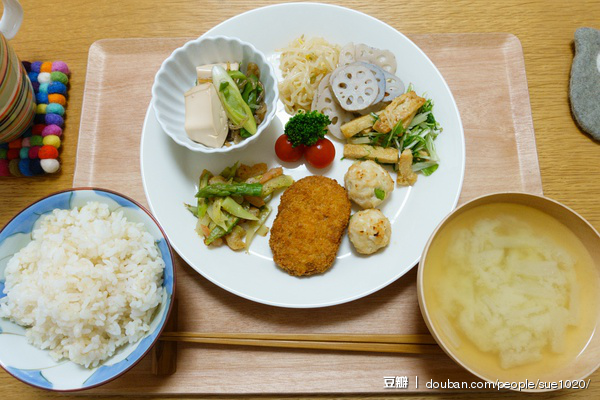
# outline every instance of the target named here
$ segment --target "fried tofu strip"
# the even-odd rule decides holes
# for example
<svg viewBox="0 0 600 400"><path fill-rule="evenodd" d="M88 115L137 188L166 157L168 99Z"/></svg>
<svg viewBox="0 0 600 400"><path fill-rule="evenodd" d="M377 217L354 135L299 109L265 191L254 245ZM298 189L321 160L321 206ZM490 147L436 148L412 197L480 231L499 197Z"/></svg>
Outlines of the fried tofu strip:
<svg viewBox="0 0 600 400"><path fill-rule="evenodd" d="M372 128L374 123L374 119L371 114L367 114L348 122L340 127L341 131L346 138L349 138L357 134L366 129ZM383 111L383 110L376 113L379 116Z"/></svg>
<svg viewBox="0 0 600 400"><path fill-rule="evenodd" d="M406 129L419 110L425 103L426 100L422 97L417 96L415 92L411 91L409 92L397 97L386 107L373 127L377 132L388 133L398 122L402 121L402 126Z"/></svg>
<svg viewBox="0 0 600 400"><path fill-rule="evenodd" d="M418 96L414 91L410 91L396 98L385 108L373 127L377 131L381 133L389 133L399 121L402 121L402 126L406 129L418 111L425 103L426 99Z"/></svg>
<svg viewBox="0 0 600 400"><path fill-rule="evenodd" d="M384 109L375 114L380 118L375 122L372 115L368 114L355 119L341 126L341 130L345 137L349 138L371 127L375 130L381 133L389 133L395 125L402 120L402 126L406 129L418 111L425 103L426 99L419 96L413 91L404 94L396 98Z"/></svg>
<svg viewBox="0 0 600 400"><path fill-rule="evenodd" d="M401 186L411 186L415 183L417 179L417 175L412 169L412 164L413 158L411 149L405 149L401 154L397 165L398 167L397 184Z"/></svg>
<svg viewBox="0 0 600 400"><path fill-rule="evenodd" d="M344 145L344 157L352 159L366 159L385 164L394 164L398 162L398 150L394 148L385 148L377 146L350 144Z"/></svg>

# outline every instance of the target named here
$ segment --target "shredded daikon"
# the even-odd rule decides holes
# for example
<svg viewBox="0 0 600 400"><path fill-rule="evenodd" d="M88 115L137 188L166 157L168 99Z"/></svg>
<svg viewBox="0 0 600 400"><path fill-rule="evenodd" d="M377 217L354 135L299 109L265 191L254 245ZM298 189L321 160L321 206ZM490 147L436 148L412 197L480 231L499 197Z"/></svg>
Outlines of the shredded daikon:
<svg viewBox="0 0 600 400"><path fill-rule="evenodd" d="M293 115L301 109L311 111L311 104L320 82L324 76L331 72L337 67L340 48L336 45L331 44L322 38L318 37L307 39L302 36L293 41L286 47L281 49L280 66L282 73L283 79L279 84L280 99L284 104L287 113Z"/></svg>

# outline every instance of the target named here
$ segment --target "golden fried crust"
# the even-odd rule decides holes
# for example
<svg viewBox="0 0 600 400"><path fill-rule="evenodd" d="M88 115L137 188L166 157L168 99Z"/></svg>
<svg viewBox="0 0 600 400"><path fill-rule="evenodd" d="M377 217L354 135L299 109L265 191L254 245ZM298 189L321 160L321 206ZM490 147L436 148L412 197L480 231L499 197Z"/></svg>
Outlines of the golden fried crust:
<svg viewBox="0 0 600 400"><path fill-rule="evenodd" d="M269 242L276 264L291 275L299 276L323 273L331 267L335 260L343 234L348 224L351 209L351 205L345 189L332 179L321 176L309 176L296 182L286 190L282 196L277 215L272 227Z"/></svg>

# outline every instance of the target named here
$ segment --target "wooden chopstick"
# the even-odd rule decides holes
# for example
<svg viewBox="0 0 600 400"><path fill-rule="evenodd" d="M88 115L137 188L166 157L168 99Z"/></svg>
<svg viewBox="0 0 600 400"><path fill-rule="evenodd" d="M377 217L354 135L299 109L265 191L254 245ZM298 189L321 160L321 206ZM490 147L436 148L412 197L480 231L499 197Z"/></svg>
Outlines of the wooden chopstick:
<svg viewBox="0 0 600 400"><path fill-rule="evenodd" d="M392 353L425 354L439 354L442 350L435 344L435 340L429 335L363 335L341 334L258 334L236 333L214 333L166 332L161 335L160 340L167 341L177 341L194 343L264 347L329 350Z"/></svg>
<svg viewBox="0 0 600 400"><path fill-rule="evenodd" d="M186 332L164 332L160 337L181 338L194 338L198 337L209 338L244 339L266 340L307 341L338 342L355 342L378 343L407 344L437 344L435 340L430 334L383 335L377 334L283 334L261 333L208 333Z"/></svg>

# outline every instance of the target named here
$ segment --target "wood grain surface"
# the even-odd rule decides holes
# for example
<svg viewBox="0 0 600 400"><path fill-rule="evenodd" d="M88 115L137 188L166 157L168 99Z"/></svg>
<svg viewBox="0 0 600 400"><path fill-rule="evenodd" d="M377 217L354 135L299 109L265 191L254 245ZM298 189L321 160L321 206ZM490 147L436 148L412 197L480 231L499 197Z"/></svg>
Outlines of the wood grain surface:
<svg viewBox="0 0 600 400"><path fill-rule="evenodd" d="M408 34L463 32L508 32L517 36L523 47L544 194L571 207L588 219L596 228L600 228L600 207L597 202L600 192L600 146L579 130L571 117L567 94L569 73L573 55L572 39L575 29L584 26L599 28L600 1L478 1L458 0L450 2L442 0L399 2L392 0L382 0L377 2L348 1L334 2L369 14ZM3 225L17 212L33 201L56 190L69 188L72 184L88 50L92 43L103 38L138 37L181 37L198 36L214 25L241 12L275 2L238 0L225 2L216 0L198 2L166 0L127 1L107 0L98 2L54 0L28 0L23 2L26 18L19 34L11 43L23 60L62 60L68 63L72 71L65 142L61 154L63 169L61 173L52 177L3 179L0 183L1 204L0 221ZM0 370L0 384L4 398L52 398L63 397L30 388ZM591 376L590 390L568 390L536 397L598 398L600 394L599 371ZM410 398L481 398L481 393L449 393L414 396ZM224 384L235 384L237 376L223 376ZM517 398L518 393L497 393L498 398ZM402 392L397 390L384 397L402 396ZM381 396L362 396L356 398L385 398ZM289 375L283 373L281 379L290 379Z"/></svg>
<svg viewBox="0 0 600 400"><path fill-rule="evenodd" d="M504 33L489 34L414 34L410 36L431 58L444 76L456 99L464 126L467 157L464 182L460 203L487 193L513 190L541 194L542 188L534 139L522 51L519 40L513 35ZM177 375L153 377L154 366L146 358L124 377L92 391L97 393L242 394L265 393L351 393L384 392L381 378L402 370L411 377L407 392L428 391L424 384L417 387L415 376L421 381L447 379L470 382L475 378L443 355L426 356L379 354L353 354L337 352L263 349L237 347L192 345L181 343L178 350ZM164 58L189 38L107 39L95 42L90 49L74 181L73 186L109 187L146 204L138 164L140 135L146 109L129 104L149 104L152 80ZM407 334L427 333L417 302L414 270L388 287L360 300L330 308L298 310L280 308L254 303L217 288L176 257L179 330L201 332ZM280 380L279 371L301 371L303 380L288 382ZM236 386L223 384L223 375L239 376ZM479 122L488 120L492 130ZM487 102L486 107L479 107L480 102ZM262 368L252 368L257 362Z"/></svg>

